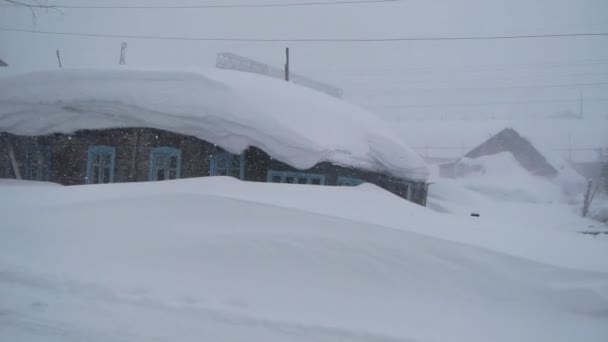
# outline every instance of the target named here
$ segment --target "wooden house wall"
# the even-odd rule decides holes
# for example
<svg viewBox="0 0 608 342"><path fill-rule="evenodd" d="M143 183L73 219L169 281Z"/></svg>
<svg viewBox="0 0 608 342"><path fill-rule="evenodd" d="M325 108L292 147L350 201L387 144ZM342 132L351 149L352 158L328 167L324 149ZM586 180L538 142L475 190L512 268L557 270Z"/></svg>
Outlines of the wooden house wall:
<svg viewBox="0 0 608 342"><path fill-rule="evenodd" d="M421 182L417 183L404 184L402 180L395 179L382 174L343 166L328 162L322 162L311 168L303 170L295 168L283 162L273 159L263 151L254 147L250 147L246 152L245 157L246 161L245 180L252 181L267 182L268 170L299 172L321 174L325 176L325 181L326 185L336 185L339 176L361 179L367 182L372 183L392 192L400 197L407 198L409 193L415 203L422 204L426 202L426 193L427 189L425 183ZM408 186L413 188L408 192Z"/></svg>
<svg viewBox="0 0 608 342"><path fill-rule="evenodd" d="M134 152L135 155L133 164L135 180L140 181L149 181L150 155L154 148L167 146L181 150L182 155L181 178L188 178L206 176L209 174L209 157L216 148L213 144L204 141L193 137L154 129L136 129L138 142L137 147Z"/></svg>
<svg viewBox="0 0 608 342"><path fill-rule="evenodd" d="M28 146L35 145L45 145L50 146L52 175L50 181L66 185L86 184L88 151L90 146L102 145L115 147L115 162L113 182L149 181L150 155L154 148L167 146L181 150L181 178L209 176L210 158L214 153L223 152L221 148L198 138L150 128L127 128L125 129L84 130L69 134L55 134L43 136L20 136L2 133L0 157L0 178L15 178L7 150L7 142L13 146L15 155L21 174L25 176L25 158ZM267 182L268 170L324 174L326 185L336 185L339 176L358 178L386 189L403 198L409 197L414 202L425 206L427 187L424 183L406 183L377 172L371 172L342 166L327 162L322 162L307 170L300 170L273 158L259 148L251 147L245 153L245 161L244 180L262 182Z"/></svg>
<svg viewBox="0 0 608 342"><path fill-rule="evenodd" d="M15 175L13 171L9 155L9 144L8 135L1 133L0 134L0 178L8 179L15 178Z"/></svg>

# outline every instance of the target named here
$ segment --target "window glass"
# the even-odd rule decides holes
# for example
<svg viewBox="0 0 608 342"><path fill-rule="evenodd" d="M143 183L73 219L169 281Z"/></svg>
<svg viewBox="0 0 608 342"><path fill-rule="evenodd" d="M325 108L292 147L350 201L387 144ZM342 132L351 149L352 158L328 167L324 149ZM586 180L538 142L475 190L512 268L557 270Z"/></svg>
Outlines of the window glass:
<svg viewBox="0 0 608 342"><path fill-rule="evenodd" d="M50 146L46 145L31 145L27 147L26 153L25 174L25 179L40 181L49 181L51 176L51 153Z"/></svg>
<svg viewBox="0 0 608 342"><path fill-rule="evenodd" d="M267 178L268 182L282 183L299 184L310 184L321 185L325 184L325 176L320 174L312 174L296 172L279 171L269 170Z"/></svg>
<svg viewBox="0 0 608 342"><path fill-rule="evenodd" d="M163 146L163 147L154 148L151 152L150 159L150 180L162 180L177 179L181 177L181 150L175 148Z"/></svg>
<svg viewBox="0 0 608 342"><path fill-rule="evenodd" d="M213 176L223 175L226 176L231 176L236 178L243 179L244 177L244 155L237 155L225 152L222 153L216 153L210 157L210 175Z"/></svg>
<svg viewBox="0 0 608 342"><path fill-rule="evenodd" d="M364 180L358 178L350 177L339 176L337 181L337 185L340 186L356 186L361 184L365 182Z"/></svg>
<svg viewBox="0 0 608 342"><path fill-rule="evenodd" d="M87 172L87 183L91 184L102 183L113 183L115 154L115 148L108 146L90 146L88 151Z"/></svg>

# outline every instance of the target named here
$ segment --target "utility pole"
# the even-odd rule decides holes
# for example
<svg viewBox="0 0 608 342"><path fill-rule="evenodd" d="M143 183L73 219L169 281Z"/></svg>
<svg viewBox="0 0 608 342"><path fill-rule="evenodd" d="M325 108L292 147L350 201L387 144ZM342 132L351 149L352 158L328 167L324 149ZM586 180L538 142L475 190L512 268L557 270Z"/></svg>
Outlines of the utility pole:
<svg viewBox="0 0 608 342"><path fill-rule="evenodd" d="M285 72L285 81L289 82L290 71L289 70L290 65L289 64L289 48L286 48L286 55Z"/></svg>
<svg viewBox="0 0 608 342"><path fill-rule="evenodd" d="M583 119L583 108L584 104L583 93L581 90L580 94L579 109L579 119Z"/></svg>
<svg viewBox="0 0 608 342"><path fill-rule="evenodd" d="M569 131L568 136L568 161L571 162L572 162L572 149L571 138L571 134Z"/></svg>
<svg viewBox="0 0 608 342"><path fill-rule="evenodd" d="M121 46L121 50L119 62L120 65L125 65L126 63L125 59L127 44L126 42L122 42Z"/></svg>
<svg viewBox="0 0 608 342"><path fill-rule="evenodd" d="M58 60L59 68L62 68L62 65L60 55L60 51L58 50L56 50L56 55Z"/></svg>

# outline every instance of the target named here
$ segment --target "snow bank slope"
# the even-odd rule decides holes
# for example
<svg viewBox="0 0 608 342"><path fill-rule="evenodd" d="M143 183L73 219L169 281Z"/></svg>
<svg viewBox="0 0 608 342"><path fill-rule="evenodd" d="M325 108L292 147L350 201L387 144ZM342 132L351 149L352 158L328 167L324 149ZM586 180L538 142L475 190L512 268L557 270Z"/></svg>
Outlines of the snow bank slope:
<svg viewBox="0 0 608 342"><path fill-rule="evenodd" d="M371 113L342 101L299 86L254 74L212 69L196 72L174 71L154 71L123 69L101 70L63 70L31 73L13 77L0 79L0 131L32 135L58 132L69 133L79 129L88 129L122 127L153 127L195 136L219 145L235 154L252 145L263 149L273 157L299 168L308 168L321 161L329 161L375 171L389 172L396 176L424 180L428 177L428 170L420 157L410 149L382 122Z"/></svg>
<svg viewBox="0 0 608 342"><path fill-rule="evenodd" d="M564 201L565 197L558 182L542 177L533 175L521 166L511 152L502 152L497 154L479 157L474 159L463 157L456 162L455 167L460 167L469 171L459 178L459 182L467 188L489 195L496 200L519 201L535 203L542 202Z"/></svg>
<svg viewBox="0 0 608 342"><path fill-rule="evenodd" d="M36 341L141 341L160 340L183 341L390 341L603 341L608 331L605 321L608 310L608 274L560 268L508 256L480 248L407 232L421 226L432 231L455 227L438 227L438 221L448 225L449 220L429 219L432 213L369 185L348 189L323 187L241 183L224 177L198 180L125 185L64 187L5 185L0 192L0 212L4 223L0 228L0 339ZM393 220L403 211L402 228L377 225L344 217L343 207L350 205L351 211L360 211L371 198L380 209L393 211ZM320 215L317 203L337 202L337 216ZM254 193L263 194L257 201Z"/></svg>

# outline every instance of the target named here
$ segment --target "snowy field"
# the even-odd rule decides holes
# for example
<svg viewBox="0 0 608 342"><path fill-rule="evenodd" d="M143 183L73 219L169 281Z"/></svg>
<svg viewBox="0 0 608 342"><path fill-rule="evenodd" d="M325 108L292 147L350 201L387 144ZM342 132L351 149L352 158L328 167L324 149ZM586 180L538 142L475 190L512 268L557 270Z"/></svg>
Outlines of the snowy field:
<svg viewBox="0 0 608 342"><path fill-rule="evenodd" d="M450 181L439 179L432 185L428 209L412 204L369 184L353 187L327 187L243 182L222 176L175 181L65 187L47 183L32 183L3 180L0 187L0 341L382 341L606 341L608 329L608 236L591 237L577 232L602 225L577 217L576 206L564 200L506 194L499 187L471 186L471 180ZM468 215L474 210L480 213L479 219Z"/></svg>

